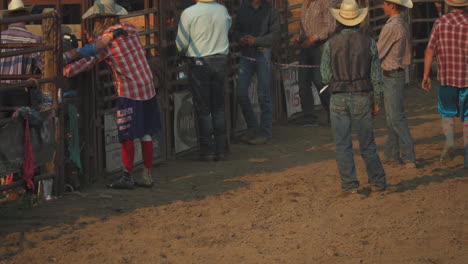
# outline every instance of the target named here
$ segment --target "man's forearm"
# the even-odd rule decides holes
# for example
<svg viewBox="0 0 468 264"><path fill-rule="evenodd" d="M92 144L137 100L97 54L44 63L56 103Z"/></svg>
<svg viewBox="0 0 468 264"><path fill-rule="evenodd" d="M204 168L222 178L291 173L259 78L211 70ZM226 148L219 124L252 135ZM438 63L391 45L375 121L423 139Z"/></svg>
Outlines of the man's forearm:
<svg viewBox="0 0 468 264"><path fill-rule="evenodd" d="M433 59L434 52L432 49L428 48L427 48L425 52L424 65L424 76L422 77L426 78L429 77L431 67Z"/></svg>

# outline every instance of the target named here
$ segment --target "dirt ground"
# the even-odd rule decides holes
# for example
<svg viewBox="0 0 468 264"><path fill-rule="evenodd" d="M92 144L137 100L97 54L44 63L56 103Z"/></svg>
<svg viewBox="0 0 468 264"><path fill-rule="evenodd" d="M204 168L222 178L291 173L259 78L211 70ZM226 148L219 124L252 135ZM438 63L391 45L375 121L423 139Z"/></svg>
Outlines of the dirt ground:
<svg viewBox="0 0 468 264"><path fill-rule="evenodd" d="M128 191L107 190L99 183L79 194L67 194L57 200L0 220L0 263L299 263L353 263L456 264L468 263L468 171L462 168L462 152L460 147L455 160L442 164L438 160L444 141L436 108L435 91L427 94L413 87L407 94L408 117L415 143L419 169L405 169L401 166L385 166L388 182L396 188L395 192L379 194L369 192L364 164L360 156L356 155L358 173L362 188L359 194L343 198L336 197L340 192L340 182L336 166L330 129L326 127L310 128L276 125L272 144L264 146L233 145L229 162L203 163L185 159L166 163L155 169L158 184L151 189L139 189ZM381 155L386 132L384 117L382 112L376 121L376 138ZM458 145L461 146L461 125L457 122Z"/></svg>

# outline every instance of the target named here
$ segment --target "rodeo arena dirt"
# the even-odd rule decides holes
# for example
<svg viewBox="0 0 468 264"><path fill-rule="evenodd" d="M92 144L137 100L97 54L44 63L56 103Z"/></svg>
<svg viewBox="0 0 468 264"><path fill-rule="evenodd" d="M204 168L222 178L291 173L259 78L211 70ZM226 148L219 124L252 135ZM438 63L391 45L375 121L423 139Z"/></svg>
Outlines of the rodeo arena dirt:
<svg viewBox="0 0 468 264"><path fill-rule="evenodd" d="M233 263L468 264L468 133L467 43L467 0L343 0L169 0L0 0L0 263ZM440 78L442 56L432 35L434 24L440 31L445 17L458 15L463 65L454 69L461 87ZM339 91L357 80L337 82L343 61L358 70L345 71L351 75L362 69L367 75L364 87L374 86L373 90ZM458 117L449 116L441 87L455 87L461 95L455 106ZM208 103L210 114L204 112L202 88L214 84L210 96L224 99ZM400 79L401 95L394 103L389 99L387 87L396 88ZM204 45L196 46L196 34L206 31L219 37L203 40ZM401 106L399 126L392 126L392 104ZM343 125L344 100L350 100L350 125ZM369 62L344 56L343 49L367 57ZM137 119L144 119L144 127L123 133ZM398 157L387 156L393 134ZM208 27L195 23L196 19L219 20ZM400 46L386 43L398 30ZM351 34L356 37L342 49L336 48ZM403 55L392 61L392 52L399 48ZM343 149L343 137L353 141ZM379 155L371 163L372 151ZM206 54L221 46L214 54Z"/></svg>

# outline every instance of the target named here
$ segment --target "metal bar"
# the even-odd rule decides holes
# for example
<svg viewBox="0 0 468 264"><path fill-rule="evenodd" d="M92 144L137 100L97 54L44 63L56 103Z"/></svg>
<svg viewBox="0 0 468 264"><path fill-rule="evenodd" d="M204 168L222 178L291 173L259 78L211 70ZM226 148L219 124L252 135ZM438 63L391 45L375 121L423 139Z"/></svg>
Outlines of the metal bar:
<svg viewBox="0 0 468 264"><path fill-rule="evenodd" d="M157 43L155 43L153 44L145 45L144 48L146 50L160 47L161 46Z"/></svg>
<svg viewBox="0 0 468 264"><path fill-rule="evenodd" d="M46 44L44 43L0 43L0 48L3 49L18 49L31 48L40 47Z"/></svg>
<svg viewBox="0 0 468 264"><path fill-rule="evenodd" d="M159 31L159 29L150 29L152 30L148 30L139 32L139 34L140 36L154 34L154 33L158 33Z"/></svg>
<svg viewBox="0 0 468 264"><path fill-rule="evenodd" d="M0 25L13 24L13 23L24 22L28 22L46 19L47 18L51 18L57 15L57 12L55 11L51 11L53 12L45 13L46 14L29 15L25 16L17 17L6 18L0 19Z"/></svg>
<svg viewBox="0 0 468 264"><path fill-rule="evenodd" d="M302 6L302 4L294 4L296 5L291 5L287 7L288 12L289 11L295 9L301 8Z"/></svg>
<svg viewBox="0 0 468 264"><path fill-rule="evenodd" d="M416 19L412 19L413 24L414 23L423 22L434 22L439 18L414 18Z"/></svg>
<svg viewBox="0 0 468 264"><path fill-rule="evenodd" d="M14 84L10 84L6 85L7 84L1 84L0 87L0 91L5 91L14 90L20 88L28 87L31 86L36 85L36 82L34 81L27 81L23 82ZM55 81L55 78L45 78L43 79L37 80L38 85L39 84L52 83Z"/></svg>
<svg viewBox="0 0 468 264"><path fill-rule="evenodd" d="M158 10L154 8L150 8L146 10L137 11L129 13L130 14L120 16L121 19L130 18L140 16L151 14L158 14Z"/></svg>
<svg viewBox="0 0 468 264"><path fill-rule="evenodd" d="M0 58L5 58L10 57L27 54L41 52L47 51L54 50L54 46L49 45L51 46L46 46L34 48L29 48L18 50L8 52L4 52L0 53Z"/></svg>
<svg viewBox="0 0 468 264"><path fill-rule="evenodd" d="M26 74L24 75L0 75L0 80L25 80L33 78L34 79L41 79L42 75L38 74L32 74L26 75Z"/></svg>

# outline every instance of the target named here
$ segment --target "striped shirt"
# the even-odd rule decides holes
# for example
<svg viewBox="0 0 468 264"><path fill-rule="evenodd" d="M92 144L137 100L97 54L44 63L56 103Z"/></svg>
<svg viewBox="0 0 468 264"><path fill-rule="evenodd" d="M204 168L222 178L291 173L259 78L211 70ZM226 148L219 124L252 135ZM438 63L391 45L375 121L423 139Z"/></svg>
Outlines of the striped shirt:
<svg viewBox="0 0 468 264"><path fill-rule="evenodd" d="M434 24L428 46L428 48L436 51L438 70L438 79L442 85L448 85L463 88L468 87L468 12L455 12L453 11L439 18Z"/></svg>
<svg viewBox="0 0 468 264"><path fill-rule="evenodd" d="M0 75L14 75L33 74L34 66L39 67L37 68L42 69L42 65L40 53L31 53L29 54L19 55L0 59ZM1 32L1 43L41 43L41 38L35 35L28 31L23 23L14 23L9 26L7 30ZM20 82L20 80L0 80L1 83L15 83ZM14 51L16 49L1 49L2 54L4 52Z"/></svg>
<svg viewBox="0 0 468 264"><path fill-rule="evenodd" d="M411 62L411 48L409 28L402 16L399 14L390 17L382 29L377 44L379 57L382 61L381 67L385 71L389 71L406 68Z"/></svg>
<svg viewBox="0 0 468 264"><path fill-rule="evenodd" d="M138 32L134 25L128 22L125 22L111 27L97 37L97 40L101 39L104 35L117 28L121 27L128 33L128 37L121 37L112 41L109 47L100 52L96 57L86 57L67 65L64 69L64 76L69 77L75 76L79 73L90 70L95 65L102 61L106 61L111 68L115 88L118 96L135 100L146 100L150 99L156 95L155 89L153 81L153 76L146 58L142 44L140 40Z"/></svg>
<svg viewBox="0 0 468 264"><path fill-rule="evenodd" d="M302 5L301 14L301 38L305 39L312 36L316 40L326 40L335 32L336 28L336 21L329 10L332 7L336 7L336 0L311 0L309 7L307 1L309 0L305 0Z"/></svg>

